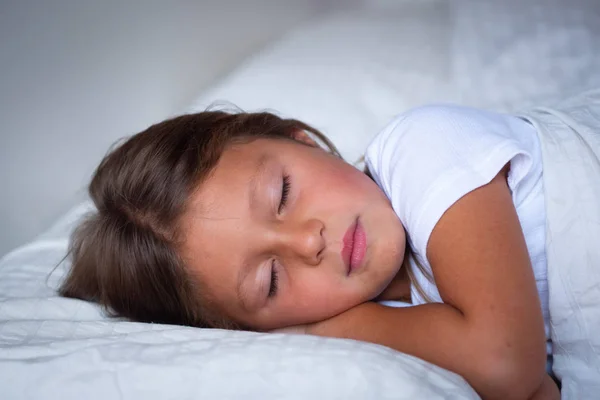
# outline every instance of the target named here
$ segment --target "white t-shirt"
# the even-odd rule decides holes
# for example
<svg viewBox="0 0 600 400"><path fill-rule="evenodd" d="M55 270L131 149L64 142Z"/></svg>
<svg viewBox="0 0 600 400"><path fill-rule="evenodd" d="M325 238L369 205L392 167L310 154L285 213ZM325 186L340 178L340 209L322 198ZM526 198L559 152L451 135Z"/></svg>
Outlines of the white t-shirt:
<svg viewBox="0 0 600 400"><path fill-rule="evenodd" d="M467 193L490 182L509 161L508 184L512 192L512 198L522 227L530 257L543 310L547 338L549 333L547 270L545 247L545 228L546 218L543 189L541 149L535 129L527 122L517 117L465 107L445 105L435 105L417 108L397 116L375 138L367 149L365 161L370 173L389 198L395 211L405 227L408 240L420 263L433 275L426 254L427 243L434 227L446 210ZM413 267L416 279L426 294L434 301L443 302L435 284L431 282L417 269ZM425 301L412 285L411 292L413 306Z"/></svg>

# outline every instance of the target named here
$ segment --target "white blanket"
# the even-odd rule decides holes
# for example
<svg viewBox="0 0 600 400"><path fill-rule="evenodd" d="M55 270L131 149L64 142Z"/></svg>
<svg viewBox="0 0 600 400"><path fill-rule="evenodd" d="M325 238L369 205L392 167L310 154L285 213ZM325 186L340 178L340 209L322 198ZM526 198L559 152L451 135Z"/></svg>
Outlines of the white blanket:
<svg viewBox="0 0 600 400"><path fill-rule="evenodd" d="M538 108L523 115L536 126L541 140L544 170L545 199L548 219L546 244L548 263L548 275L551 329L554 351L554 372L562 382L562 395L564 399L600 399L600 88L565 101L553 107Z"/></svg>

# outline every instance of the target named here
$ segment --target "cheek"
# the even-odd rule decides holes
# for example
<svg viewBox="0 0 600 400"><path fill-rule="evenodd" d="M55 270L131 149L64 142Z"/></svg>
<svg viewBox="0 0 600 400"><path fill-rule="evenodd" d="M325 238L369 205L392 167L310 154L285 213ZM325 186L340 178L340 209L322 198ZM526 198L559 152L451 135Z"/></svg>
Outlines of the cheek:
<svg viewBox="0 0 600 400"><path fill-rule="evenodd" d="M365 174L348 165L329 169L325 175L321 170L310 177L311 181L318 186L319 191L327 193L330 201L345 202L353 202L357 197L361 198L368 197L372 197L379 189ZM321 178L315 181L313 176L320 176Z"/></svg>
<svg viewBox="0 0 600 400"><path fill-rule="evenodd" d="M360 293L357 288L346 285L334 279L325 279L321 277L318 279L303 279L301 283L298 279L293 291L294 293L290 292L286 302L288 303L286 309L295 320L305 322L314 322L328 318L347 310L363 302L364 294Z"/></svg>
<svg viewBox="0 0 600 400"><path fill-rule="evenodd" d="M336 184L342 186L346 186L350 187L363 185L364 178L369 178L363 174L350 165L340 165L336 168L330 168L330 173L325 176L330 179L330 184Z"/></svg>

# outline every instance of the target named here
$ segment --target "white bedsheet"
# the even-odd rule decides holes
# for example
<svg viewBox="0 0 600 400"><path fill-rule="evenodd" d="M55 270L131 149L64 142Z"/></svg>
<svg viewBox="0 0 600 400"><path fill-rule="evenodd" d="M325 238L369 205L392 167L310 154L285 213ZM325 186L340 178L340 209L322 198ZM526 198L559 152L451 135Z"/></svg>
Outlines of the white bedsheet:
<svg viewBox="0 0 600 400"><path fill-rule="evenodd" d="M439 100L504 109L520 107L536 100L576 92L588 86L600 85L600 19L596 0L569 1L566 7L559 7L560 1L542 0L493 2L462 1L399 2L385 9L357 14L334 15L297 30L247 62L222 82L198 98L190 109L198 110L217 100L228 100L248 110L270 108L313 124L331 137L349 160L356 160L369 140L393 115L413 105ZM461 377L419 360L379 346L350 341L308 337L205 330L107 320L95 305L57 297L54 290L67 266L65 262L45 281L64 254L74 219L89 205L84 204L67 215L42 236L0 260L0 398L5 399L121 399L206 398L230 399L253 398L382 398L477 398Z"/></svg>
<svg viewBox="0 0 600 400"><path fill-rule="evenodd" d="M524 114L536 127L540 138L544 165L544 187L548 219L546 238L551 335L554 351L553 371L562 383L562 394L564 399L588 399L600 397L600 295L600 249L598 245L600 238L600 87L549 107L540 107Z"/></svg>

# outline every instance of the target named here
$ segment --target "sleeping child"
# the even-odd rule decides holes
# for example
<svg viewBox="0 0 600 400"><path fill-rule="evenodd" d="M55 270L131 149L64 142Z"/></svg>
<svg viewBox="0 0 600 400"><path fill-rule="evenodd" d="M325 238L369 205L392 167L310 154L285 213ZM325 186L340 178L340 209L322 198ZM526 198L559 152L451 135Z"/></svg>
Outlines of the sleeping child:
<svg viewBox="0 0 600 400"><path fill-rule="evenodd" d="M600 95L596 90L553 109L536 109L518 116L453 105L430 105L409 110L395 117L375 138L365 152L365 172L345 162L326 136L305 123L265 113L209 111L180 116L152 126L116 147L104 158L95 173L88 190L97 210L85 218L74 232L70 247L72 266L60 290L62 295L100 303L112 314L137 321L268 332L293 332L374 342L421 358L462 375L484 399L559 398L552 367L551 301L554 254L562 255L561 244L547 240L552 221L548 202L569 191L574 182L547 185L549 171L565 169L563 144L554 139L562 135L596 156L600 155ZM598 168L588 174L591 195L600 193ZM581 250L598 265L600 249L596 247ZM565 213L583 224L576 207ZM600 232L600 227L591 227L589 233Z"/></svg>

